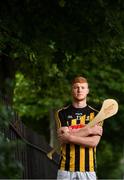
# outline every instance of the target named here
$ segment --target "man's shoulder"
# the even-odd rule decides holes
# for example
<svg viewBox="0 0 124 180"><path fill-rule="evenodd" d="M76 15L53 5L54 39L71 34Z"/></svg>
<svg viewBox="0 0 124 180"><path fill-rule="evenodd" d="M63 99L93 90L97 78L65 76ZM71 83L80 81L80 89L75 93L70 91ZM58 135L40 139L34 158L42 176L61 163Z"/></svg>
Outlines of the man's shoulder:
<svg viewBox="0 0 124 180"><path fill-rule="evenodd" d="M63 111L65 111L69 109L70 107L70 105L66 105L68 106L64 106L60 108L57 110L58 112Z"/></svg>
<svg viewBox="0 0 124 180"><path fill-rule="evenodd" d="M100 111L95 108L89 105L88 104L88 108L91 110L92 110L97 113Z"/></svg>

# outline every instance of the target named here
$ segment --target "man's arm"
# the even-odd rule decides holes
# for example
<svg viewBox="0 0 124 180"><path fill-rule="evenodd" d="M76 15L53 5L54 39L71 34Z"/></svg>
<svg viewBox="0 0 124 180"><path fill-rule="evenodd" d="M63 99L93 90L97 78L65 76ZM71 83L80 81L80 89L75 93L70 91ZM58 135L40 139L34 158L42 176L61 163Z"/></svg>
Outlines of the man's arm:
<svg viewBox="0 0 124 180"><path fill-rule="evenodd" d="M85 146L93 147L97 146L98 142L99 143L101 135L102 135L102 127L98 126L95 126L91 128L84 127L80 129L76 129L75 131L75 129L69 130L69 128L67 127L63 127L58 130L58 137L61 144L66 143L70 143L79 144Z"/></svg>
<svg viewBox="0 0 124 180"><path fill-rule="evenodd" d="M69 143L81 145L85 147L96 147L98 144L100 140L101 136L96 135L85 137L79 137L72 135L70 135L67 133L63 134L59 139L59 140L61 143L61 144L65 143Z"/></svg>
<svg viewBox="0 0 124 180"><path fill-rule="evenodd" d="M95 126L91 128L86 126L82 128L76 129L69 129L71 134L77 136L82 137L86 137L90 135L100 135L101 137L103 130L103 128L101 126L97 125L95 125Z"/></svg>
<svg viewBox="0 0 124 180"><path fill-rule="evenodd" d="M67 127L67 126L59 128L57 132L58 132L58 136L64 133L71 133L69 134L81 137L86 137L90 135L100 135L101 136L103 132L103 128L101 126L97 125L95 125L95 126L91 128L86 126L82 128L76 129L72 129L71 127Z"/></svg>

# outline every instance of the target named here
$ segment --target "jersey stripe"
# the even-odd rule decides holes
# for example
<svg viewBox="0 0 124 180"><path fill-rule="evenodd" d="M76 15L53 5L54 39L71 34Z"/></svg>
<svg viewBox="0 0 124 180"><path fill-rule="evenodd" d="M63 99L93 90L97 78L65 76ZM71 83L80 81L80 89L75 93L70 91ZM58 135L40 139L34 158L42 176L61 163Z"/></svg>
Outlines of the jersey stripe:
<svg viewBox="0 0 124 180"><path fill-rule="evenodd" d="M81 145L80 150L80 171L83 171L84 173L85 169L85 150Z"/></svg>
<svg viewBox="0 0 124 180"><path fill-rule="evenodd" d="M60 161L61 163L59 164L61 164L60 168L62 169L60 170L65 170L65 166L66 154L66 147L65 143L62 147L62 157Z"/></svg>
<svg viewBox="0 0 124 180"><path fill-rule="evenodd" d="M80 147L80 171L85 171L85 148L81 146ZM84 116L81 116L80 121L81 126L82 125L86 125L85 124L86 115L82 115Z"/></svg>
<svg viewBox="0 0 124 180"><path fill-rule="evenodd" d="M70 146L70 171L74 171L75 169L75 146L76 145L72 144ZM76 119L72 119L71 123L72 127L74 125L76 125Z"/></svg>
<svg viewBox="0 0 124 180"><path fill-rule="evenodd" d="M55 114L56 125L58 129L59 128L61 127L61 122L57 111Z"/></svg>
<svg viewBox="0 0 124 180"><path fill-rule="evenodd" d="M93 152L93 148L89 148L89 169L90 171L94 171L94 165ZM92 121L94 117L94 112L90 113L90 121Z"/></svg>
<svg viewBox="0 0 124 180"><path fill-rule="evenodd" d="M75 171L79 171L80 167L80 155L79 157L80 151L80 145L75 145Z"/></svg>
<svg viewBox="0 0 124 180"><path fill-rule="evenodd" d="M81 116L80 120L80 124L83 125L85 124L86 115L82 115L84 116Z"/></svg>
<svg viewBox="0 0 124 180"><path fill-rule="evenodd" d="M95 166L97 166L96 157L96 148L93 148L93 153L94 165L94 170L95 172L97 167Z"/></svg>
<svg viewBox="0 0 124 180"><path fill-rule="evenodd" d="M65 155L66 159L65 168L68 172L70 169L70 164L69 166L70 160L70 150L71 152L70 148L70 144L66 144L66 157Z"/></svg>
<svg viewBox="0 0 124 180"><path fill-rule="evenodd" d="M89 171L89 148L85 147L85 171Z"/></svg>
<svg viewBox="0 0 124 180"><path fill-rule="evenodd" d="M90 171L94 171L94 167L93 154L93 148L89 148L89 169Z"/></svg>

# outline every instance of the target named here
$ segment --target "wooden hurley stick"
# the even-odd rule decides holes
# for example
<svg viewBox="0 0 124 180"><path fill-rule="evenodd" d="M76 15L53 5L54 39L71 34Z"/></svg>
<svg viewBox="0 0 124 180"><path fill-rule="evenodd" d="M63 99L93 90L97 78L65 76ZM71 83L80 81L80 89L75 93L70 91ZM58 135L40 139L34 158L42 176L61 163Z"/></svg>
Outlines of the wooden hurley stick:
<svg viewBox="0 0 124 180"><path fill-rule="evenodd" d="M112 99L108 99L104 100L104 101L102 105L101 109L97 115L96 115L94 119L87 124L88 127L92 127L102 121L114 115L118 112L118 104L116 100Z"/></svg>

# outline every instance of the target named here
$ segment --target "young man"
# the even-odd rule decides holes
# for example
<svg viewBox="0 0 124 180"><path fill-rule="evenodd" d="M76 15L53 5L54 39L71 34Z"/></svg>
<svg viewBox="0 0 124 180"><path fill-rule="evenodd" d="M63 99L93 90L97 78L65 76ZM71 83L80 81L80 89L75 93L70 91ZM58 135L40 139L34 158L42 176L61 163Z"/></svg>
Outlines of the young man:
<svg viewBox="0 0 124 180"><path fill-rule="evenodd" d="M87 128L85 125L94 118L94 117L98 112L93 108L88 105L87 104L87 96L89 92L88 84L87 80L83 77L78 76L74 79L72 83L72 104L57 111L56 121L57 123L58 131L58 138L60 142L61 146L61 157L59 165L59 171L58 169L57 179L66 179L70 180L74 179L95 180L96 178L95 167L96 169L96 147L98 144L100 140L102 133L102 128L99 124L91 128Z"/></svg>

